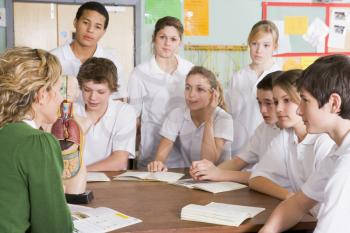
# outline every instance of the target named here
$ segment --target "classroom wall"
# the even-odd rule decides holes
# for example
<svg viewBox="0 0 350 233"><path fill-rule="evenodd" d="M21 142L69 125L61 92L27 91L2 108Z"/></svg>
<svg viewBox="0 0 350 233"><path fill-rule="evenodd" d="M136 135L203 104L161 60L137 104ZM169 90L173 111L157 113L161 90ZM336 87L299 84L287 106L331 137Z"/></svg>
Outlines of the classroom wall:
<svg viewBox="0 0 350 233"><path fill-rule="evenodd" d="M4 51L6 47L6 28L4 27L0 27L0 52ZM4 8L5 6L5 0L0 0L0 8Z"/></svg>

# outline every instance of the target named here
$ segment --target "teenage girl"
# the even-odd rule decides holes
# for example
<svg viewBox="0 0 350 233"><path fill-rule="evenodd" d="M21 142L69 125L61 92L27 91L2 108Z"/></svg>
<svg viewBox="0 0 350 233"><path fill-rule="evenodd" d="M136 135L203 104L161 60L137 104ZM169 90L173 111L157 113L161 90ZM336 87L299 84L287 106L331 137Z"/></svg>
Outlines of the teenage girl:
<svg viewBox="0 0 350 233"><path fill-rule="evenodd" d="M186 77L185 97L187 108L178 108L173 110L167 117L164 122L160 133L162 137L159 144L155 159L156 160L148 164L148 171L166 171L168 166L164 165L169 157L169 153L172 149L177 151L182 157L183 167L189 167L193 161L204 159L217 163L230 158L230 143L232 142L233 128L233 124L231 116L225 110L225 104L221 85L212 72L203 67L194 66Z"/></svg>
<svg viewBox="0 0 350 233"><path fill-rule="evenodd" d="M181 43L184 29L180 20L173 17L167 16L158 20L155 26L152 38L154 56L148 61L137 66L132 73L128 83L129 102L135 108L141 130L141 138L139 148L140 153L137 162L137 168L145 168L149 162L153 161L160 139L159 131L166 116L173 109L179 107L184 107L185 103L183 93L185 85L185 77L193 65L189 62L179 57L176 53ZM174 155L168 161L169 167L181 167L181 157Z"/></svg>
<svg viewBox="0 0 350 233"><path fill-rule="evenodd" d="M234 139L232 145L232 153L235 155L242 151L246 146L250 137L251 137L257 127L263 120L259 112L259 107L256 101L256 86L265 75L269 73L281 69L274 61L272 56L278 45L278 30L275 24L267 20L262 20L255 24L252 28L248 37L248 42L251 60L251 62L248 66L233 74L233 77L227 90L226 98L228 105L228 110L234 121Z"/></svg>

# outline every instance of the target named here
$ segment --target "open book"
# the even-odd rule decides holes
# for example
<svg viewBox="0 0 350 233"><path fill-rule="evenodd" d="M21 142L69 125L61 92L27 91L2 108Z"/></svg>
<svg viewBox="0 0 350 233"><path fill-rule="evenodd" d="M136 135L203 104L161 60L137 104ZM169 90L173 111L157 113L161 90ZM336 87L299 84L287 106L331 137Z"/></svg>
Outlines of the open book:
<svg viewBox="0 0 350 233"><path fill-rule="evenodd" d="M266 209L264 208L253 207L245 206L233 205L229 204L219 203L212 202L212 203L202 206L204 205L189 204L182 208L181 213L181 219L184 220L195 221L222 225L233 226L238 226L245 220L253 217Z"/></svg>
<svg viewBox="0 0 350 233"><path fill-rule="evenodd" d="M192 189L197 189L213 193L217 193L235 190L247 187L248 186L239 183L233 182L223 182L203 181L196 181L192 179L183 179L173 183L172 184L186 187Z"/></svg>
<svg viewBox="0 0 350 233"><path fill-rule="evenodd" d="M147 181L161 181L171 183L175 182L185 175L181 173L167 172L146 172L132 171L128 171L124 173L114 177L113 179L116 180L128 180Z"/></svg>
<svg viewBox="0 0 350 233"><path fill-rule="evenodd" d="M110 179L105 173L101 172L88 172L87 175L87 182L103 182L110 181Z"/></svg>
<svg viewBox="0 0 350 233"><path fill-rule="evenodd" d="M141 220L133 217L128 216L124 214L109 208L104 207L94 208L76 205L68 205L71 211L74 227L74 232L83 233L100 233L109 232L118 229L141 222Z"/></svg>

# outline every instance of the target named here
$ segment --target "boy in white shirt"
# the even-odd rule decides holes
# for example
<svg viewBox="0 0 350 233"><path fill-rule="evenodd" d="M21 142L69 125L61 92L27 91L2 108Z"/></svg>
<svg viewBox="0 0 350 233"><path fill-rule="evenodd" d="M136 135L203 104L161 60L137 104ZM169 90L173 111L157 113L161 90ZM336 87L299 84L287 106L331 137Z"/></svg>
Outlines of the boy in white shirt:
<svg viewBox="0 0 350 233"><path fill-rule="evenodd" d="M84 152L84 160L88 171L113 171L126 170L129 157L134 159L135 153L136 121L136 115L132 106L126 103L119 101L113 101L110 95L118 90L117 77L117 70L113 62L104 58L98 58L92 57L83 64L80 69L77 77L84 101L84 104L74 104L75 116L86 118L90 122L90 126L85 135Z"/></svg>
<svg viewBox="0 0 350 233"><path fill-rule="evenodd" d="M266 224L260 231L262 233L266 232L270 233L283 231L291 227L295 224L314 206L319 202L322 204L318 217L318 222L314 232L318 233L325 232L334 232L341 233L349 231L348 223L347 219L350 211L350 133L350 98L349 94L350 90L350 58L344 55L331 55L318 59L304 71L302 76L298 84L300 90L301 102L299 109L299 114L301 115L309 133L326 133L335 141L336 145L330 155L325 158L319 168L311 175L309 179L304 185L301 192L282 202L274 211L268 220Z"/></svg>
<svg viewBox="0 0 350 233"><path fill-rule="evenodd" d="M106 58L112 61L118 69L118 81L119 87L118 92L112 94L113 99L121 99L127 97L127 89L125 77L124 77L121 66L113 54L106 50L100 45L98 43L106 31L109 21L109 14L105 7L100 3L91 1L83 4L79 7L74 20L74 26L76 30L74 40L70 43L68 43L51 51L51 53L58 57L62 67L62 74L76 77L79 71L80 66L90 57L99 57Z"/></svg>

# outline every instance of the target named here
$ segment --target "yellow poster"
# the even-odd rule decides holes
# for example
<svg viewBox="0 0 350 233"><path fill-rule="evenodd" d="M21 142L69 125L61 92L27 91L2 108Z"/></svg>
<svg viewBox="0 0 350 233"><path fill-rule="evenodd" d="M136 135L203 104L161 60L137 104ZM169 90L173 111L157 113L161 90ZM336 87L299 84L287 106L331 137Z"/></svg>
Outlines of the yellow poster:
<svg viewBox="0 0 350 233"><path fill-rule="evenodd" d="M208 20L209 15L208 6L208 0L184 0L184 31L185 35L190 36L208 36L209 29Z"/></svg>
<svg viewBox="0 0 350 233"><path fill-rule="evenodd" d="M308 28L308 17L306 16L285 16L284 19L284 26L285 34L290 35L301 35L306 33Z"/></svg>
<svg viewBox="0 0 350 233"><path fill-rule="evenodd" d="M301 62L302 69L305 69L315 61L318 57L301 57L300 60L300 64Z"/></svg>
<svg viewBox="0 0 350 233"><path fill-rule="evenodd" d="M302 67L300 63L298 62L296 58L288 58L284 61L283 66L283 68L281 68L285 71L293 69L301 69Z"/></svg>

